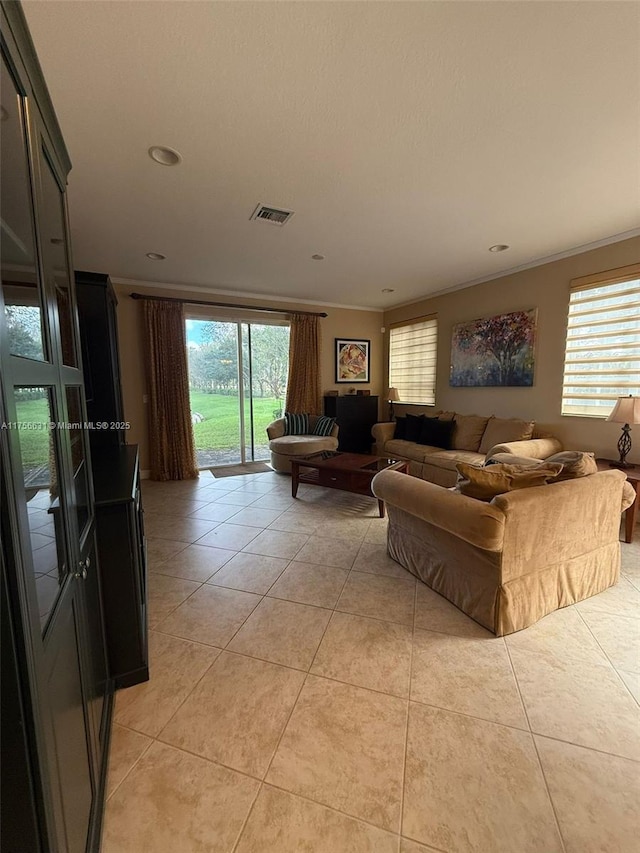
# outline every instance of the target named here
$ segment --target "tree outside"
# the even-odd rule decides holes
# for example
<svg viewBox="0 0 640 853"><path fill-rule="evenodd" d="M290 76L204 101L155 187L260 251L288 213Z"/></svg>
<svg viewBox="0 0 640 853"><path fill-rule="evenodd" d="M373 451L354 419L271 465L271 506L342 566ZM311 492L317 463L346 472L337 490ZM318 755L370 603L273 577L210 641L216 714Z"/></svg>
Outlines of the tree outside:
<svg viewBox="0 0 640 853"><path fill-rule="evenodd" d="M198 464L202 467L239 461L240 456L240 439L237 324L228 322L187 320L187 333L191 409ZM269 455L266 431L266 426L283 412L288 369L289 327L263 324L250 324L251 347L249 349L249 324L242 324L243 380L245 416L245 443L250 456L252 440L250 411L253 411L253 442L255 459L266 459Z"/></svg>

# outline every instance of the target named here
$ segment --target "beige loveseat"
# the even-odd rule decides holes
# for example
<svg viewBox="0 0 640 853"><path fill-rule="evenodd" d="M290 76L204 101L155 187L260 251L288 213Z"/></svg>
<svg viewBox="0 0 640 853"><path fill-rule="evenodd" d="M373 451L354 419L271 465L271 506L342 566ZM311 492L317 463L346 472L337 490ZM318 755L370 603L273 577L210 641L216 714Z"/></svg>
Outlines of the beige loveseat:
<svg viewBox="0 0 640 853"><path fill-rule="evenodd" d="M507 492L486 503L420 479L392 471L378 473L371 484L374 495L386 503L389 518L388 553L397 562L490 631L499 636L521 630L551 612L603 591L617 582L620 568L619 515L633 502L634 492L622 471L610 470L571 480Z"/></svg>
<svg viewBox="0 0 640 853"><path fill-rule="evenodd" d="M275 471L286 473L291 473L291 458L308 455L327 450L336 450L338 446L338 437L339 427L335 424L329 436L319 436L311 434L299 435L285 435L285 418L280 418L270 423L266 429L269 441L271 464ZM314 429L319 416L309 414L309 427L311 431Z"/></svg>
<svg viewBox="0 0 640 853"><path fill-rule="evenodd" d="M458 414L453 412L434 412L432 417L455 422L452 438L452 450L394 438L396 422L378 423L372 429L372 435L375 441L375 452L382 456L386 455L399 460L409 460L409 474L448 488L455 485L457 477L456 463L461 462L482 465L487 457L499 452L509 453L517 456L543 459L562 450L562 444L555 438L537 430L534 423L521 420Z"/></svg>

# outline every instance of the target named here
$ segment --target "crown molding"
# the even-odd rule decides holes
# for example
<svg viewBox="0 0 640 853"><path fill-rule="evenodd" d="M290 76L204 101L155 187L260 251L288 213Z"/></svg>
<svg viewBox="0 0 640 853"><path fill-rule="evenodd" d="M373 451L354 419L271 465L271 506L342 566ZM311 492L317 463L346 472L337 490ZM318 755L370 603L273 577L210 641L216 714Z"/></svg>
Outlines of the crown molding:
<svg viewBox="0 0 640 853"><path fill-rule="evenodd" d="M435 291L418 298L390 306L384 310L389 311L419 303L436 297L491 281L533 268L551 263L640 236L640 227L570 249L565 251L534 260L508 269L501 272L489 274L485 276Z"/></svg>
<svg viewBox="0 0 640 853"><path fill-rule="evenodd" d="M190 285L150 281L110 276L112 283L133 288L146 288L203 294L213 296L224 296L245 299L253 299L270 302L293 304L301 304L320 307L328 307L346 310L363 311L381 313L389 309L366 306L348 305L337 303L317 301L301 298L277 296L263 293L254 293L245 291L220 289ZM254 307L248 304L247 308ZM292 311L293 309L282 309Z"/></svg>

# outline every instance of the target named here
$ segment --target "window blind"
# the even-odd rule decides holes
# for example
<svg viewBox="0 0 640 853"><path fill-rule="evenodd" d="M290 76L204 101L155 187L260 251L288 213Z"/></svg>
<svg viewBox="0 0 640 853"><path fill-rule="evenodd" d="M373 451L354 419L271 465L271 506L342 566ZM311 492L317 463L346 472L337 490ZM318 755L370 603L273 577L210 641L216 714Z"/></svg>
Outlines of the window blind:
<svg viewBox="0 0 640 853"><path fill-rule="evenodd" d="M640 267L636 267L633 273L604 280L578 285L571 288L563 383L562 414L607 417L619 396L640 395Z"/></svg>
<svg viewBox="0 0 640 853"><path fill-rule="evenodd" d="M427 317L404 324L393 325L390 330L389 369L389 386L397 388L400 402L419 404L435 404L436 367L437 355L437 317Z"/></svg>

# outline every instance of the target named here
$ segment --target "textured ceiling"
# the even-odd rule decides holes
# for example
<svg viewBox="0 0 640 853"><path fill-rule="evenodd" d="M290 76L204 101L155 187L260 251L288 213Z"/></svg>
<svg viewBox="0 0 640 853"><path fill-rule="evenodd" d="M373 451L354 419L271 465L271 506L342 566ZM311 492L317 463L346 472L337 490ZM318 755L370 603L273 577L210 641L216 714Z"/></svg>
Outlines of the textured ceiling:
<svg viewBox="0 0 640 853"><path fill-rule="evenodd" d="M175 2L48 2L25 2L23 6L73 162L69 190L75 265L120 277L374 307L398 304L636 229L640 223L640 94L639 5L634 2ZM296 211L284 228L248 220L258 202ZM151 145L169 145L182 153L183 164L172 168L155 165L146 154ZM492 255L489 245L509 243L510 251ZM163 252L166 262L149 261L146 252Z"/></svg>

